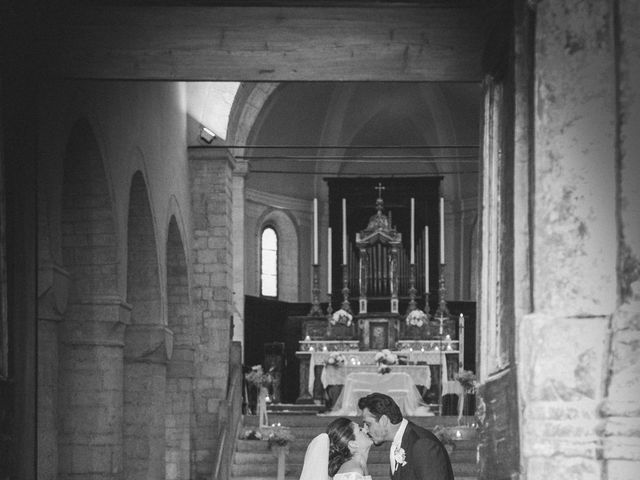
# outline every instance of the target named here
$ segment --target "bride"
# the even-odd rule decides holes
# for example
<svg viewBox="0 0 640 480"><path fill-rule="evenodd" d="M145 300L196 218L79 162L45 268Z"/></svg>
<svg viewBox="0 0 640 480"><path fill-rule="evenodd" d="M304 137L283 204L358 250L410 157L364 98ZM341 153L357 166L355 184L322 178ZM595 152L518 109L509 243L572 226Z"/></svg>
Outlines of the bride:
<svg viewBox="0 0 640 480"><path fill-rule="evenodd" d="M322 433L314 438L307 448L300 480L345 480L371 480L367 468L367 459L372 440L356 423L347 418L341 417L333 421L328 425L326 433Z"/></svg>

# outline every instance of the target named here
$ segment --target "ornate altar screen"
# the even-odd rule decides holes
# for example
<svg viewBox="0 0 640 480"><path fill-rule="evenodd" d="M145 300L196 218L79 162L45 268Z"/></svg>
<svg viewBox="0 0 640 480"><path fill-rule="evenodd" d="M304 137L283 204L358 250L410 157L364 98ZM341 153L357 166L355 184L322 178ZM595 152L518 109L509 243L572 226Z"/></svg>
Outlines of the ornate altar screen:
<svg viewBox="0 0 640 480"><path fill-rule="evenodd" d="M410 199L415 197L415 243L416 287L419 297L423 297L425 290L425 268L424 227L429 226L429 292L438 292L438 258L439 219L438 206L441 177L360 178L337 178L326 179L329 187L329 223L334 233L332 237L332 302L338 305L342 299L341 292L343 287L342 264L342 198L346 199L347 233L347 259L348 285L354 308L361 293L360 274L360 252L356 243L356 233L366 229L371 216L376 213L376 201L379 196L383 198L385 215L389 218L390 224L402 236L402 243L396 246L386 245L382 242L371 246L366 257L368 277L364 286L368 300L368 311L388 312L390 293L389 257L392 248L397 248L397 288L401 311L406 307L409 285L410 239ZM384 189L378 190L379 184Z"/></svg>

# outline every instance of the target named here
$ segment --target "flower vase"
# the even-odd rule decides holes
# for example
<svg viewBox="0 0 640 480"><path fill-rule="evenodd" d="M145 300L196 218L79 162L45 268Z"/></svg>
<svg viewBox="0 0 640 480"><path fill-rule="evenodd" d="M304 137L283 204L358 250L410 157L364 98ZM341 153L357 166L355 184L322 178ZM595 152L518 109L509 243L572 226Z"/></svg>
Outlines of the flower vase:
<svg viewBox="0 0 640 480"><path fill-rule="evenodd" d="M282 445L272 444L271 449L272 453L277 457L277 480L284 480L285 476L285 460L286 456L289 452L289 448L288 444Z"/></svg>
<svg viewBox="0 0 640 480"><path fill-rule="evenodd" d="M406 329L406 335L407 339L416 340L421 340L426 338L426 327L419 327L415 325L409 325Z"/></svg>
<svg viewBox="0 0 640 480"><path fill-rule="evenodd" d="M262 386L259 389L257 404L259 423L259 427L264 427L268 426L267 406L266 401L268 395L268 391L266 387Z"/></svg>
<svg viewBox="0 0 640 480"><path fill-rule="evenodd" d="M458 395L458 425L462 425L462 419L464 411L465 399L466 395L466 391L464 391Z"/></svg>

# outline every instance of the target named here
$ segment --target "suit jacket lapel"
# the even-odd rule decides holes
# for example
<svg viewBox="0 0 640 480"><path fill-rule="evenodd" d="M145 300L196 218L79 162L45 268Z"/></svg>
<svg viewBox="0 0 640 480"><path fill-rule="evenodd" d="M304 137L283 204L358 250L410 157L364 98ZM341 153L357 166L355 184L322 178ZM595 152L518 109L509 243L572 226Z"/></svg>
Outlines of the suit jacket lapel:
<svg viewBox="0 0 640 480"><path fill-rule="evenodd" d="M404 478L412 478L411 475L404 475L408 471L407 469L411 468L410 464L411 460L410 454L411 446L416 442L417 437L412 427L411 423L409 423L406 428L401 441L401 447L405 452L405 461L408 463L403 467L399 467L396 471L397 475L394 480L401 480Z"/></svg>

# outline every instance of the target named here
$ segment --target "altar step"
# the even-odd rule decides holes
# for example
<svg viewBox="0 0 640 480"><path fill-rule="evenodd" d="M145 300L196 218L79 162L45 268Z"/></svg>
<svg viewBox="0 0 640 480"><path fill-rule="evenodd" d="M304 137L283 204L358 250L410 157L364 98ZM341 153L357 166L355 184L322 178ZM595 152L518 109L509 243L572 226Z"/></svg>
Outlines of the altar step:
<svg viewBox="0 0 640 480"><path fill-rule="evenodd" d="M301 470L307 445L312 438L325 430L327 425L336 417L313 414L270 411L268 420L270 424L280 424L289 428L296 439L290 443L286 463L285 480L298 480ZM270 452L267 441L239 440L237 442L231 471L233 480L274 480L277 474L277 458ZM476 454L477 440L456 440L456 446L451 458L455 480L476 480L477 476ZM389 480L388 450L384 447L372 447L369 456L369 472L375 480ZM457 425L457 418L449 416L441 417L413 417L409 419L428 429L432 429L437 425L453 427ZM250 415L243 418L244 424L240 431L258 428L257 416ZM353 420L359 423L361 419L353 416Z"/></svg>

